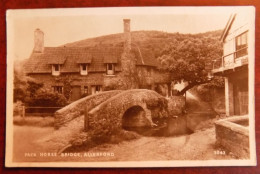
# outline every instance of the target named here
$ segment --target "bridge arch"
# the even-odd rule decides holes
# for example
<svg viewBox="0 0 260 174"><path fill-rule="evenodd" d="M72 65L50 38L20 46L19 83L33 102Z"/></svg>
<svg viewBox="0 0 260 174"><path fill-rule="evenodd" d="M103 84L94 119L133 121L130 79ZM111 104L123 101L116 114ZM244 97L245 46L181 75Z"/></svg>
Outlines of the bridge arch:
<svg viewBox="0 0 260 174"><path fill-rule="evenodd" d="M152 118L151 117L150 110L140 105L134 105L125 110L126 111L122 114L121 119L122 117L122 128L127 129L129 129L133 127L147 127L151 126L151 122Z"/></svg>
<svg viewBox="0 0 260 174"><path fill-rule="evenodd" d="M105 129L108 127L113 127L113 129L122 129L127 124L125 124L127 120L131 119L130 114L139 116L139 118L143 118L139 123L137 122L140 126L146 125L147 126L151 126L154 124L152 120L152 110L158 107L162 106L162 103L166 104L165 98L154 91L150 90L140 89L134 89L132 90L128 90L120 93L112 97L95 108L88 112L88 121L90 130L94 130L101 127Z"/></svg>

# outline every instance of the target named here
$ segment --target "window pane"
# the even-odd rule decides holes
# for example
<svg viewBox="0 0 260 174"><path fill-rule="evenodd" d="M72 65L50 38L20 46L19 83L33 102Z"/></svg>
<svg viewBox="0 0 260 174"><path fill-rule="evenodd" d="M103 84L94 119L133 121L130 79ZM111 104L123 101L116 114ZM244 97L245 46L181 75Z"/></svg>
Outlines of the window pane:
<svg viewBox="0 0 260 174"><path fill-rule="evenodd" d="M59 65L56 64L54 65L55 71L59 71Z"/></svg>
<svg viewBox="0 0 260 174"><path fill-rule="evenodd" d="M113 68L112 64L108 64L108 70L112 70Z"/></svg>
<svg viewBox="0 0 260 174"><path fill-rule="evenodd" d="M240 46L241 45L240 41L240 37L241 36L237 37L237 46Z"/></svg>
<svg viewBox="0 0 260 174"><path fill-rule="evenodd" d="M236 38L236 52L235 57L238 58L244 56L248 54L247 45L248 47L247 38L247 33L248 32L244 33L241 35L237 37Z"/></svg>
<svg viewBox="0 0 260 174"><path fill-rule="evenodd" d="M86 65L84 63L82 66L82 70L85 71L86 71Z"/></svg>
<svg viewBox="0 0 260 174"><path fill-rule="evenodd" d="M247 44L247 37L246 33L242 35L242 43L240 44L244 45Z"/></svg>
<svg viewBox="0 0 260 174"><path fill-rule="evenodd" d="M247 47L247 32L237 37L236 38L236 50L239 50L243 48Z"/></svg>

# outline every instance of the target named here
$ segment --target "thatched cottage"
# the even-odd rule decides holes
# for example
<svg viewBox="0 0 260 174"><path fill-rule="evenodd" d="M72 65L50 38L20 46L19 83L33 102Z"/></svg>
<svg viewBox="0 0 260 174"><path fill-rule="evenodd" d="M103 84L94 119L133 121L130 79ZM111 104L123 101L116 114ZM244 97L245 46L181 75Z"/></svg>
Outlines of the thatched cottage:
<svg viewBox="0 0 260 174"><path fill-rule="evenodd" d="M165 95L170 95L170 79L168 74L161 72L158 68L159 64L151 51L142 49L136 44L131 42L130 19L124 19L124 33L123 35L125 43L120 46L104 46L100 45L93 47L69 47L65 46L55 47L44 47L44 33L40 29L36 29L34 34L35 42L33 51L25 66L25 70L27 75L44 83L44 87L49 90L67 95L70 101L74 101L82 97L82 96L94 94L104 90L123 89L143 88L156 90Z"/></svg>

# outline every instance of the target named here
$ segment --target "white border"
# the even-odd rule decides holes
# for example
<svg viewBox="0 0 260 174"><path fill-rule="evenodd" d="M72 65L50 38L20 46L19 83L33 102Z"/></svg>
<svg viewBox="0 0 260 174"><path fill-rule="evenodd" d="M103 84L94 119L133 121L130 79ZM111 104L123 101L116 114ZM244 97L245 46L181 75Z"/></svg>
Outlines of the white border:
<svg viewBox="0 0 260 174"><path fill-rule="evenodd" d="M90 15L121 15L130 14L128 15L151 14L155 15L164 14L203 14L212 13L212 9L214 8L217 14L227 10L231 12L239 9L248 10L252 17L252 21L250 21L251 27L249 37L255 44L255 8L251 6L239 6L234 7L128 7L93 8L84 8L62 9L41 9L19 10L8 10L7 13L7 81L6 115L6 154L5 166L8 167L91 167L164 167L181 167L204 166L256 166L256 155L255 132L255 97L254 93L255 89L254 81L255 77L254 69L255 61L255 45L253 44L249 49L249 91L249 116L250 148L250 160L187 160L183 161L179 160L167 161L137 161L115 162L25 162L18 163L12 161L13 151L12 153L13 145L13 116L12 118L13 110L13 61L12 57L14 56L12 52L13 48L14 36L12 35L13 31L13 25L12 18L21 16L21 15L30 17L31 15L44 17L43 16Z"/></svg>

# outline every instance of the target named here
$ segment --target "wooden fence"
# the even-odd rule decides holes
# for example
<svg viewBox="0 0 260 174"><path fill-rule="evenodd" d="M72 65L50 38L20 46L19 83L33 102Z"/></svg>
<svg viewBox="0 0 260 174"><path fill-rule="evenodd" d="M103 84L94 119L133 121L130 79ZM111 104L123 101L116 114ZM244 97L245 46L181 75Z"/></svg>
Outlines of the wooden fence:
<svg viewBox="0 0 260 174"><path fill-rule="evenodd" d="M36 107L22 106L22 117L29 116L51 116L58 110L62 108L63 107Z"/></svg>

